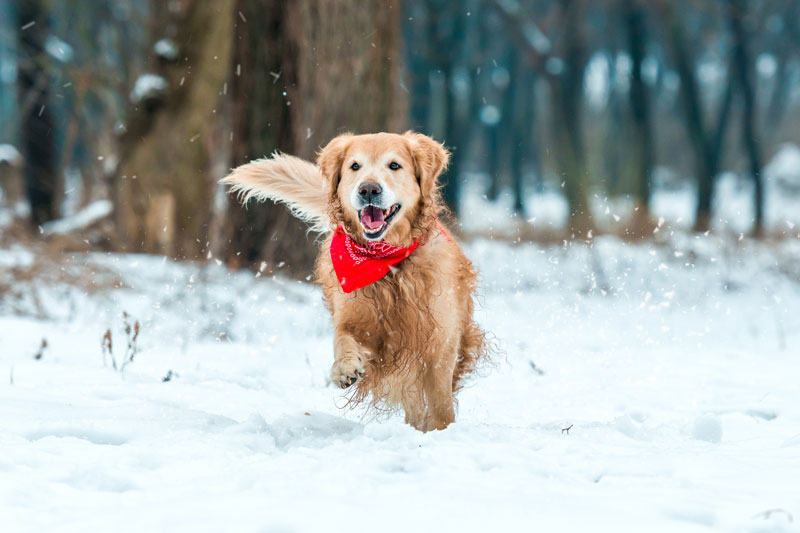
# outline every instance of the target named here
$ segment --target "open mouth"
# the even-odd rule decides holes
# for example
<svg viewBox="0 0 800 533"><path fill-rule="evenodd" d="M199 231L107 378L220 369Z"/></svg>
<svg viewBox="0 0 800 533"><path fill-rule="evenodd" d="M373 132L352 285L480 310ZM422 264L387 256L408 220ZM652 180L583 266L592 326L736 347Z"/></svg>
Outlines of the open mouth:
<svg viewBox="0 0 800 533"><path fill-rule="evenodd" d="M366 206L359 211L359 217L365 236L369 239L378 239L385 231L389 224L400 208L400 204L395 204L387 209L383 209L378 206L372 205Z"/></svg>

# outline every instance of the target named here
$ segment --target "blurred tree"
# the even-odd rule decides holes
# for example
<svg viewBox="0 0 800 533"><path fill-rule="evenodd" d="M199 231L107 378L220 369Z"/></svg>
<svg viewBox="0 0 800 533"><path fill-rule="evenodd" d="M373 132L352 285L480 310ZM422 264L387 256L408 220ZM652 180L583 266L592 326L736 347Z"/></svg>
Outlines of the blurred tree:
<svg viewBox="0 0 800 533"><path fill-rule="evenodd" d="M235 24L231 84L232 112L231 132L232 148L230 167L234 167L277 151L295 153L291 102L286 89L296 83L297 73L294 61L297 51L287 28L288 4L279 0L237 0L235 4ZM265 260L272 269L283 261L293 268L305 272L311 268L313 260L313 247L307 242L304 224L292 216L284 205L270 203L260 205L253 199L243 208L235 197L229 197L220 240L216 243L217 253L225 257L228 264L234 267L248 266Z"/></svg>
<svg viewBox="0 0 800 533"><path fill-rule="evenodd" d="M208 224L211 217L211 204L216 178L211 172L212 152L218 151L219 111L220 95L225 92L233 30L233 0L210 2L198 0L151 1L153 51L149 63L150 71L137 79L130 93L130 111L120 143L120 161L113 187L116 223L121 244L126 250L168 254L182 258L198 258L205 254L208 243Z"/></svg>
<svg viewBox="0 0 800 533"><path fill-rule="evenodd" d="M483 21L480 16L481 6L479 0L467 0L455 2L447 0L407 0L407 10L411 15L410 20L405 23L408 44L407 49L409 72L415 92L411 94L412 125L421 131L445 143L451 153L450 165L442 178L442 198L453 214L458 214L463 169L471 137L473 122L478 117L477 110L470 97L476 95L474 68L482 53L475 41L480 40Z"/></svg>
<svg viewBox="0 0 800 533"><path fill-rule="evenodd" d="M632 141L633 135L627 131L628 123L624 103L624 93L620 88L624 81L618 72L623 52L621 46L615 45L611 48L608 59L608 93L607 110L608 118L606 122L605 135L602 145L605 178L604 182L610 193L615 195L627 193L629 182L620 174L627 173L629 160L627 150ZM627 133L623 140L619 139L621 131Z"/></svg>
<svg viewBox="0 0 800 533"><path fill-rule="evenodd" d="M553 124L556 154L560 173L564 179L564 189L569 207L569 230L572 236L582 236L587 234L594 228L593 217L589 203L589 191L591 187L591 177L586 162L586 149L584 141L582 120L583 112L583 76L588 56L585 44L584 30L580 23L583 6L582 0L564 0L560 3L564 28L561 47L562 63L558 63L549 77L554 103Z"/></svg>
<svg viewBox="0 0 800 533"><path fill-rule="evenodd" d="M702 232L707 231L710 225L712 201L714 193L715 178L719 171L725 133L731 108L733 89L732 83L728 83L717 117L716 128L712 131L707 127L704 116L699 86L696 75L696 68L692 59L684 28L684 24L678 11L678 7L668 2L659 4L666 22L680 82L681 100L685 118L685 125L689 134L690 146L694 154L697 189L697 199L694 230Z"/></svg>
<svg viewBox="0 0 800 533"><path fill-rule="evenodd" d="M465 37L465 28L467 24L467 10L461 2L450 2L446 0L430 0L432 28L430 46L433 65L440 77L439 86L443 89L444 103L441 109L444 114L443 130L439 131L432 129L429 133L436 138L443 140L451 152L451 160L448 168L443 177L442 195L445 202L454 215L458 215L462 176L462 169L469 140L469 74L464 58L469 52L468 41ZM474 35L474 31L467 34Z"/></svg>
<svg viewBox="0 0 800 533"><path fill-rule="evenodd" d="M754 222L753 231L754 235L759 236L763 233L764 209L764 190L761 175L762 164L757 130L754 75L754 65L748 47L748 36L744 26L747 12L743 0L728 0L728 19L733 37L733 68L742 98L743 109L742 132L742 141L750 162L750 171L754 186Z"/></svg>
<svg viewBox="0 0 800 533"><path fill-rule="evenodd" d="M45 2L38 0L20 0L17 5L18 13L19 62L18 71L19 100L21 108L21 142L24 161L24 175L33 224L38 226L59 216L60 187L58 160L55 143L54 118L50 104L49 58L45 50L45 44L48 36L49 20Z"/></svg>
<svg viewBox="0 0 800 533"><path fill-rule="evenodd" d="M64 216L69 214L68 208L78 208L105 194L106 179L116 161L114 127L126 109L126 94L132 85L129 75L134 70L141 71L145 45L141 42L142 20L132 14L131 0L72 0L68 3L53 2L53 46L57 51L59 134L61 143L60 165L65 176L66 199Z"/></svg>
<svg viewBox="0 0 800 533"><path fill-rule="evenodd" d="M639 208L623 227L598 214L604 229L642 228L656 186L680 186L683 175L696 183L696 230L708 230L716 179L723 168L744 165L754 181L755 233L763 231L765 212L762 167L780 143L800 142L791 126L798 118L800 2L789 0L597 0L407 0L403 2L224 0L215 3L198 0L0 0L0 136L25 154L28 191L37 223L73 213L84 204L111 194L122 247L189 257L221 255L232 265L288 265L296 272L308 272L314 253L303 226L278 205L238 207L215 182L230 167L281 149L307 158L340 131L402 131L406 123L445 142L454 153L442 192L453 211L467 180L480 179L490 202L510 187L516 212L526 211L525 179L533 169L538 182L559 187L570 208L567 235L583 236L595 225L588 198L619 195L631 196ZM728 135L735 132L744 149L722 152ZM657 164L660 183L653 183Z"/></svg>
<svg viewBox="0 0 800 533"><path fill-rule="evenodd" d="M238 0L236 7L236 26L233 65L233 166L267 155L277 150L313 160L317 149L335 136L346 131L361 133L384 131L402 132L406 125L406 93L401 87L401 5L342 0L336 2L261 0ZM228 260L232 265L264 261L272 268L285 263L294 274L304 275L310 272L316 254L312 243L305 235L305 227L290 215L283 205L249 205L246 210L230 203L223 238Z"/></svg>
<svg viewBox="0 0 800 533"><path fill-rule="evenodd" d="M481 126L485 134L485 140L487 155L486 173L489 177L489 186L486 193L487 198L491 201L497 200L501 191L503 173L506 169L503 164L510 154L516 140L513 129L514 117L520 110L514 109L517 80L512 76L517 54L511 46L503 42L503 47L491 70L490 83L495 95L490 105L483 105L479 113Z"/></svg>
<svg viewBox="0 0 800 533"><path fill-rule="evenodd" d="M774 141L781 130L780 127L787 114L790 96L795 80L793 75L791 62L795 59L800 48L800 3L793 0L786 0L783 6L783 10L775 9L767 19L767 25L775 36L767 50L774 53L776 61L775 83L772 91L762 125L763 136L767 137L770 141Z"/></svg>
<svg viewBox="0 0 800 533"><path fill-rule="evenodd" d="M18 47L18 35L21 24L18 24L17 5L10 0L0 0L0 143L11 143L16 145L19 141L18 96L20 91L16 74L18 67L19 56Z"/></svg>
<svg viewBox="0 0 800 533"><path fill-rule="evenodd" d="M407 93L401 86L401 73L403 65L401 23L402 3L398 0L391 2L365 2L358 0L338 0L334 2L321 2L314 0L300 0L288 3L287 23L296 52L296 84L286 87L292 111L295 155L312 159L318 148L341 132L367 133L380 131L401 132L408 126Z"/></svg>
<svg viewBox="0 0 800 533"><path fill-rule="evenodd" d="M651 176L654 159L654 143L648 91L642 76L642 67L645 57L645 48L647 43L644 8L638 0L624 0L624 10L631 61L630 102L634 126L632 154L637 175L635 193L638 210L636 216L638 220L635 226L640 227L647 223L649 216L649 207L652 187Z"/></svg>
<svg viewBox="0 0 800 533"><path fill-rule="evenodd" d="M514 197L514 211L523 216L525 209L524 180L525 163L530 163L533 168L538 168L537 163L536 145L538 140L535 133L536 115L535 87L536 79L535 71L524 54L520 54L515 50L513 54L512 63L513 67L508 101L510 106L506 111L510 118L509 141L512 145L511 162L511 169L512 189Z"/></svg>
<svg viewBox="0 0 800 533"><path fill-rule="evenodd" d="M432 97L431 83L432 67L429 47L434 23L430 19L430 12L426 0L405 0L404 7L407 16L403 17L404 44L406 53L406 75L410 82L408 86L409 96L409 125L413 130L421 132L429 132Z"/></svg>
<svg viewBox="0 0 800 533"><path fill-rule="evenodd" d="M526 15L518 4L496 0L493 5L503 17L516 43L529 57L529 62L541 70L549 84L552 103L552 131L558 174L562 179L562 184L569 207L568 232L574 237L584 237L595 228L589 202L589 191L591 187L591 178L587 166L582 119L584 98L584 72L588 57L584 32L581 17L585 6L582 0L564 0L558 3L560 14L559 26L563 28L556 48L551 42Z"/></svg>

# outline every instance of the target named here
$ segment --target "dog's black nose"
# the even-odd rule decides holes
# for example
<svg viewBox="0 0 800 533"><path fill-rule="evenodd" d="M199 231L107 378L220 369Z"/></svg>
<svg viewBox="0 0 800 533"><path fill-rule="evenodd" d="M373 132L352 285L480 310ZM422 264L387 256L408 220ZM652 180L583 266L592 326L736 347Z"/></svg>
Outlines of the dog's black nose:
<svg viewBox="0 0 800 533"><path fill-rule="evenodd" d="M378 183L372 182L366 182L359 185L358 189L358 193L360 198L368 202L374 197L380 195L382 191L381 187Z"/></svg>

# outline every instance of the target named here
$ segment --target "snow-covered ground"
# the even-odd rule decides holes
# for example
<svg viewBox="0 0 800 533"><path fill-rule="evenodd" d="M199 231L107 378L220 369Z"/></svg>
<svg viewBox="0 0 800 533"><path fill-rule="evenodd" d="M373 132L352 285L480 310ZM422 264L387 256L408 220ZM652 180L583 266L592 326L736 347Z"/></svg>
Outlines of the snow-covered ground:
<svg viewBox="0 0 800 533"><path fill-rule="evenodd" d="M457 422L445 431L422 434L403 424L402 417L341 410L343 392L327 385L331 354L331 327L318 290L307 283L226 270L216 263L194 267L151 256L77 255L53 263L19 246L0 253L0 531L532 531L800 531L800 242L758 243L662 231L660 242L630 246L610 237L597 238L592 246L545 247L476 240L465 247L482 272L479 320L506 353L461 393ZM117 361L125 351L121 312L141 322L136 358L120 373L104 361L100 340L110 327Z"/></svg>

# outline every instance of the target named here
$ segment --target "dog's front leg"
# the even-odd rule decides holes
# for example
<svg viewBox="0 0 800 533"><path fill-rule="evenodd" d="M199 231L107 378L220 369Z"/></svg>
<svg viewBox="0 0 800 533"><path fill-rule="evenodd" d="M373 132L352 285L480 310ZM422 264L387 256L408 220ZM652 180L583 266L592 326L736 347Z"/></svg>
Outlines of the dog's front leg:
<svg viewBox="0 0 800 533"><path fill-rule="evenodd" d="M437 359L427 368L423 378L423 386L425 393L427 408L424 431L439 430L444 429L455 420L453 397L453 374L457 358L457 352L450 347L442 351L448 355Z"/></svg>
<svg viewBox="0 0 800 533"><path fill-rule="evenodd" d="M347 388L356 382L364 373L364 362L371 352L362 346L349 334L336 332L334 343L334 352L335 360L332 367L331 374L331 380L334 384L343 388Z"/></svg>

